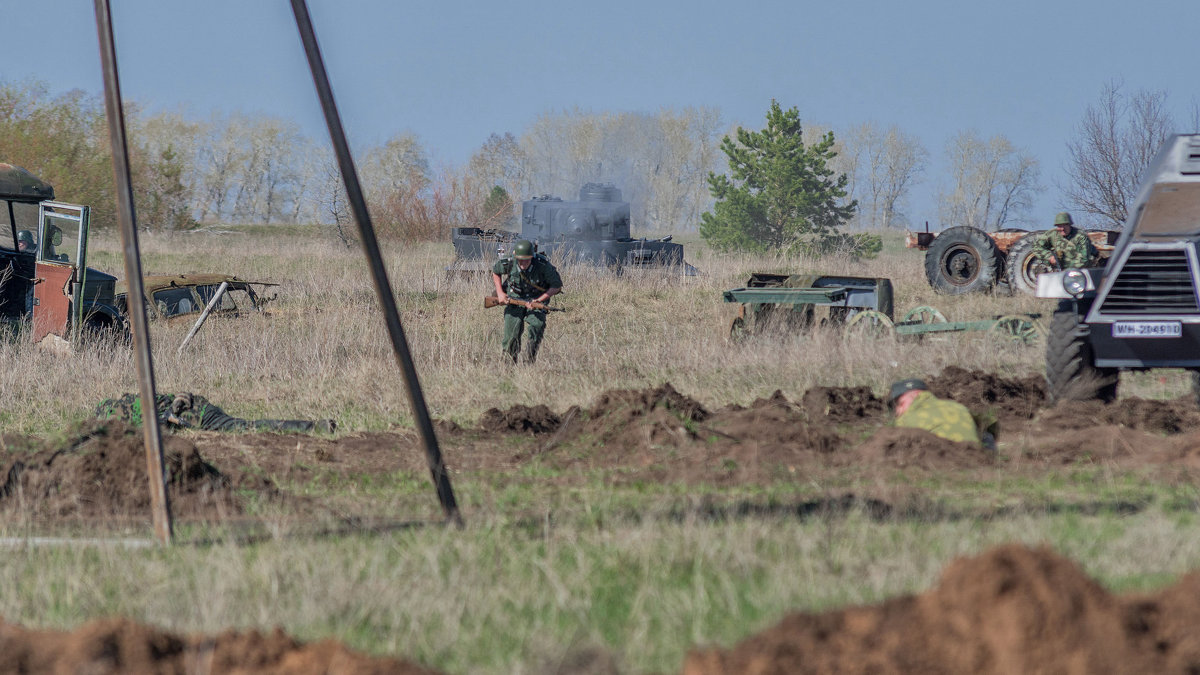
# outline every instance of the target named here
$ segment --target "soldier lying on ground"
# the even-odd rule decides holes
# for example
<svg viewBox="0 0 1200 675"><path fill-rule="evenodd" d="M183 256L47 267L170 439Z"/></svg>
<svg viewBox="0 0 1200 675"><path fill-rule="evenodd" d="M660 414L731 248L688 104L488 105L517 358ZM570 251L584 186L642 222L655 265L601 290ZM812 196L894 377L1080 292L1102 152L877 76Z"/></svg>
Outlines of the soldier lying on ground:
<svg viewBox="0 0 1200 675"><path fill-rule="evenodd" d="M954 401L939 399L929 392L926 383L919 379L908 379L893 383L888 401L893 408L896 416L895 423L896 427L907 427L924 429L949 440L981 443L976 422L966 407Z"/></svg>
<svg viewBox="0 0 1200 675"><path fill-rule="evenodd" d="M172 428L186 428L217 431L291 431L310 432L315 430L330 433L337 427L332 419L312 420L247 420L229 416L220 408L201 396L188 393L156 395L156 410L159 420ZM134 425L142 425L143 415L140 395L132 393L127 393L116 399L106 399L97 406L95 416L99 419L117 418Z"/></svg>

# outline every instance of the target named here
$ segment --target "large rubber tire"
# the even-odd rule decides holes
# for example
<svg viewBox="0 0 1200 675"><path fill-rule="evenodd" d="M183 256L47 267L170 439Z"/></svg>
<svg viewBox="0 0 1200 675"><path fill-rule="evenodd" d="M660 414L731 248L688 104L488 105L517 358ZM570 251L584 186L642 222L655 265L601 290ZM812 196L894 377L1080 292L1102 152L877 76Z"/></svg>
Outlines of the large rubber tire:
<svg viewBox="0 0 1200 675"><path fill-rule="evenodd" d="M1036 293L1038 276L1042 273L1053 270L1049 265L1039 260L1035 255L1034 247L1044 232L1031 232L1020 239L1009 249L1006 260L1006 275L1009 286L1014 292L1020 292L1031 295Z"/></svg>
<svg viewBox="0 0 1200 675"><path fill-rule="evenodd" d="M1107 403L1116 399L1119 380L1119 370L1112 368L1097 368L1094 364L1093 354L1087 339L1089 329L1070 301L1063 301L1059 306L1052 319L1047 340L1046 363L1046 377L1048 394L1052 402L1068 400L1089 400L1098 399Z"/></svg>
<svg viewBox="0 0 1200 675"><path fill-rule="evenodd" d="M924 264L927 278L932 288L939 293L953 295L987 291L995 285L1002 272L1003 256L991 238L983 231L977 228L960 226L946 229L936 237L926 253Z"/></svg>

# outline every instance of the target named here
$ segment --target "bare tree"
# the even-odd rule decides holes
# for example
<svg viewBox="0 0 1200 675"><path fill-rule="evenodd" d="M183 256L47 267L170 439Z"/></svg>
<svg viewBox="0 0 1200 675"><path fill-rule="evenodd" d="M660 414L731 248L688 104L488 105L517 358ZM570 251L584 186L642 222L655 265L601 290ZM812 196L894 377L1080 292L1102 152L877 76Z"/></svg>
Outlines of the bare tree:
<svg viewBox="0 0 1200 675"><path fill-rule="evenodd" d="M206 134L200 140L198 194L199 205L197 211L200 223L220 220L229 216L229 205L239 166L245 161L246 149L245 130L250 123L244 116L236 114L231 116L213 116L206 126Z"/></svg>
<svg viewBox="0 0 1200 675"><path fill-rule="evenodd" d="M1015 148L1005 136L997 135L985 141L973 130L959 133L948 143L946 153L952 166L953 186L939 195L939 212L943 223L947 224L971 226L987 230L997 230L1016 223L1025 222L1034 196L1043 189L1039 184L1040 168L1038 161L1031 155Z"/></svg>
<svg viewBox="0 0 1200 675"><path fill-rule="evenodd" d="M430 184L430 169L426 152L415 135L410 132L395 135L382 145L369 149L364 155L359 172L366 198L373 204L378 204L397 195L417 195Z"/></svg>
<svg viewBox="0 0 1200 675"><path fill-rule="evenodd" d="M1105 86L1098 105L1088 107L1074 140L1067 143L1068 161L1067 171L1070 181L1062 190L1074 209L1099 219L1104 225L1119 226L1126 220L1130 203L1134 199L1144 172L1162 144L1172 132L1174 122L1166 110L1166 92L1141 90L1130 96L1123 94L1120 82L1112 82Z"/></svg>
<svg viewBox="0 0 1200 675"><path fill-rule="evenodd" d="M901 205L925 168L929 153L915 136L905 133L895 126L881 132L872 122L851 128L843 150L851 160L846 163L854 176L851 194L859 199L858 224L871 229L904 225Z"/></svg>

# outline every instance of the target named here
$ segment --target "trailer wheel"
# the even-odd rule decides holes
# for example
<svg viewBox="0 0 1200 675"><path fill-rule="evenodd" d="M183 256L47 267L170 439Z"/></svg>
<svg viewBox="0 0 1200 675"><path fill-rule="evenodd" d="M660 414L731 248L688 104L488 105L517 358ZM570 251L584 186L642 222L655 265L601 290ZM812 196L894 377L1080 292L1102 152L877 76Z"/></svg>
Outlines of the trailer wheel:
<svg viewBox="0 0 1200 675"><path fill-rule="evenodd" d="M920 306L908 311L902 319L902 323L923 325L947 323L947 319L940 311L933 307L929 306Z"/></svg>
<svg viewBox="0 0 1200 675"><path fill-rule="evenodd" d="M992 239L983 231L975 227L960 226L946 229L936 237L926 253L925 268L927 278L932 288L939 293L954 295L990 290L996 283L1001 273L1002 255Z"/></svg>
<svg viewBox="0 0 1200 675"><path fill-rule="evenodd" d="M846 321L844 329L844 337L870 337L875 338L884 337L894 333L894 325L887 315L879 311L867 309L857 312Z"/></svg>
<svg viewBox="0 0 1200 675"><path fill-rule="evenodd" d="M1048 393L1052 402L1068 400L1087 400L1098 399L1107 403L1116 399L1119 380L1119 370L1114 368L1098 368L1094 365L1093 354L1087 339L1089 329L1069 301L1063 301L1053 316L1047 340L1046 365L1046 377Z"/></svg>
<svg viewBox="0 0 1200 675"><path fill-rule="evenodd" d="M1029 316L1015 315L1007 315L999 318L993 326L989 329L988 334L999 339L1022 343L1028 345L1036 341L1041 332L1035 320Z"/></svg>
<svg viewBox="0 0 1200 675"><path fill-rule="evenodd" d="M1036 294L1037 282L1037 276L1053 269L1035 255L1034 247L1044 232L1031 232L1020 239L1009 249L1006 262L1006 276L1011 289L1031 295Z"/></svg>

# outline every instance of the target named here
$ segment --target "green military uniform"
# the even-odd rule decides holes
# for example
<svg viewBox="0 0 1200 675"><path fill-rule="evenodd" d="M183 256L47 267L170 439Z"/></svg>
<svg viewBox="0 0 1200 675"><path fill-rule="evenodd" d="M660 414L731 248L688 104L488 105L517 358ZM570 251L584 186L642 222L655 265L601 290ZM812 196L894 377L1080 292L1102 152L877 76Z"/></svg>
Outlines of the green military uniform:
<svg viewBox="0 0 1200 675"><path fill-rule="evenodd" d="M310 432L314 430L332 432L337 425L331 420L247 420L229 416L222 409L201 396L188 393L156 395L156 413L161 423L173 428L188 428L217 431L291 431ZM139 394L127 393L116 399L106 399L97 406L95 416L99 419L117 418L134 425L141 425L143 421L143 410Z"/></svg>
<svg viewBox="0 0 1200 675"><path fill-rule="evenodd" d="M548 288L562 288L562 280L556 268L540 253L532 258L528 269L522 270L514 257L500 259L493 266L493 273L501 277L504 290L507 296L515 300L528 301L538 299ZM526 361L534 362L544 334L547 312L543 310L528 310L521 306L507 305L504 312L504 329L503 348L515 363L524 341Z"/></svg>
<svg viewBox="0 0 1200 675"><path fill-rule="evenodd" d="M1039 259L1048 264L1051 254L1057 259L1057 264L1060 269L1079 268L1087 267L1093 261L1098 260L1098 252L1085 232L1073 227L1070 233L1064 238L1056 229L1051 229L1039 238L1034 247L1035 254Z"/></svg>
<svg viewBox="0 0 1200 675"><path fill-rule="evenodd" d="M980 442L975 421L966 407L954 401L938 399L927 391L920 391L903 413L896 418L895 425L899 427L921 428L929 431L940 437L955 441Z"/></svg>

